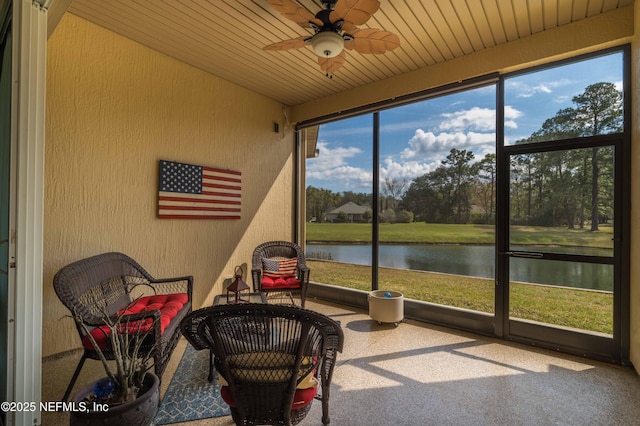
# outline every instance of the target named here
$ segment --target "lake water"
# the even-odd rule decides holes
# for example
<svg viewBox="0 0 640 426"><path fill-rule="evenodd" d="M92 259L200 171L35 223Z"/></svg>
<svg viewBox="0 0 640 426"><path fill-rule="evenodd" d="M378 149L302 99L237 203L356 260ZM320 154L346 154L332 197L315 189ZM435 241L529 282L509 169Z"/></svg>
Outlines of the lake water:
<svg viewBox="0 0 640 426"><path fill-rule="evenodd" d="M446 273L488 278L495 278L495 250L493 246L487 245L379 245L379 266ZM611 291L613 290L613 265L608 265L546 260L536 260L520 258L512 258L510 264L510 280L517 281ZM371 265L371 245L308 244L306 257L313 258L315 253L320 253L320 258L325 259L330 256L333 261L366 265ZM571 253L577 254L611 256L610 250L572 248Z"/></svg>

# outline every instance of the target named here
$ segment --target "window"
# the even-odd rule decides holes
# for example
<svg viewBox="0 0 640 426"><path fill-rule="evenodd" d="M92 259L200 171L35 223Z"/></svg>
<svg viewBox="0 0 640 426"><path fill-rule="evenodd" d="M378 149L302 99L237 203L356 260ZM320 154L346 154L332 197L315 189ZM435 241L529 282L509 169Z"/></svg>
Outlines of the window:
<svg viewBox="0 0 640 426"><path fill-rule="evenodd" d="M399 291L409 298L490 313L494 311L495 205L496 178L495 167L496 132L495 85L490 85L433 98L380 111L378 127L370 114L321 125L318 138L319 155L307 161L307 256L313 264L315 281L367 290L372 290L371 266L378 265L377 288ZM379 133L378 206L373 206L374 176L372 171L375 131ZM372 230L375 212L377 213L378 239L377 251L373 251Z"/></svg>
<svg viewBox="0 0 640 426"><path fill-rule="evenodd" d="M625 128L625 69L628 76L628 48L620 48L501 77L499 86L490 77L456 90L444 89L364 115L320 125L319 156L307 162L307 218L317 218L307 226L307 252L314 281L364 290L383 289L400 291L408 298L440 305L435 312L422 313L427 319L526 341L547 342L552 348L566 347L575 352L600 354L604 346L612 358L620 358L622 336L629 328L615 319L629 315L622 300L628 298L629 282L622 282L628 275L629 253L622 236L628 234L629 189L629 138ZM581 337L567 339L567 332ZM326 204L309 201L318 198ZM352 200L356 206L344 207Z"/></svg>
<svg viewBox="0 0 640 426"><path fill-rule="evenodd" d="M618 51L603 56L529 72L505 79L504 112L504 123L505 145L510 145L608 134L622 132L623 118L622 110L623 106L622 86L623 78L623 53Z"/></svg>

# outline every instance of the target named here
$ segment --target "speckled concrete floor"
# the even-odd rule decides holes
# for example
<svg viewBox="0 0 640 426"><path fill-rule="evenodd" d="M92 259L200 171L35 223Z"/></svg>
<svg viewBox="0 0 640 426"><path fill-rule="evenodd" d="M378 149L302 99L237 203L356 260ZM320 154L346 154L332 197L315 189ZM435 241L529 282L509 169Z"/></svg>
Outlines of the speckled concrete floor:
<svg viewBox="0 0 640 426"><path fill-rule="evenodd" d="M631 369L517 345L408 320L398 326L378 324L370 319L366 312L309 299L307 307L321 312L341 322L345 335L345 350L339 355L332 385L330 405L331 425L338 426L475 425L640 425L640 377ZM45 361L43 365L43 401L55 401L61 397L80 356L76 355ZM100 363L88 360L77 383L84 384L101 375ZM164 376L162 393L166 390L186 344L182 339ZM68 425L68 413L43 413L43 426ZM307 426L321 425L321 404L315 400L310 412L300 425ZM230 417L183 423L190 426L219 425L234 425Z"/></svg>

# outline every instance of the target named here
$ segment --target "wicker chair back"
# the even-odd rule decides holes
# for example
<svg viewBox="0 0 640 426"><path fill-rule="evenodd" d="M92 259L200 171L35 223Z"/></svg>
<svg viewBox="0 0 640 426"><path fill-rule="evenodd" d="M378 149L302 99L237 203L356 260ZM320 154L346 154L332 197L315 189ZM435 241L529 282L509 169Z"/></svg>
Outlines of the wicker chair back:
<svg viewBox="0 0 640 426"><path fill-rule="evenodd" d="M315 383L321 395L316 398L322 400L323 424L329 424L328 406L330 385L337 354L342 351L344 336L339 324L325 315L296 306L260 304L239 304L214 306L194 311L185 318L181 325L183 335L198 350L209 349L214 356L215 367L227 387L235 405L230 407L236 425L270 424L275 425L295 425L304 418L311 407L311 403L299 408L292 406L298 390L308 388L310 382Z"/></svg>

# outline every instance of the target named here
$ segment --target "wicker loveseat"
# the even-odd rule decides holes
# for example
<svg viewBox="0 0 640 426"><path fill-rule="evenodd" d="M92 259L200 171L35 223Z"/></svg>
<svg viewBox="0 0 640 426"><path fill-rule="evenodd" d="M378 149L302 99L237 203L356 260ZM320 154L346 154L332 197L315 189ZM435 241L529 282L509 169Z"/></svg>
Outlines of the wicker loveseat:
<svg viewBox="0 0 640 426"><path fill-rule="evenodd" d="M155 279L135 261L122 253L112 252L98 255L77 261L64 267L57 272L54 278L54 288L60 300L69 310L76 321L76 327L80 337L84 351L71 380L64 394L63 401L67 401L84 363L87 358L98 360L99 358L84 328L79 325L78 321L84 323L107 359L113 359L113 354L110 350L108 330L104 325L104 315L112 316L125 313L129 320L151 321L152 340L146 343L153 352L155 374L160 378L180 337L180 323L192 309L192 296L193 278L189 276L173 278Z"/></svg>

